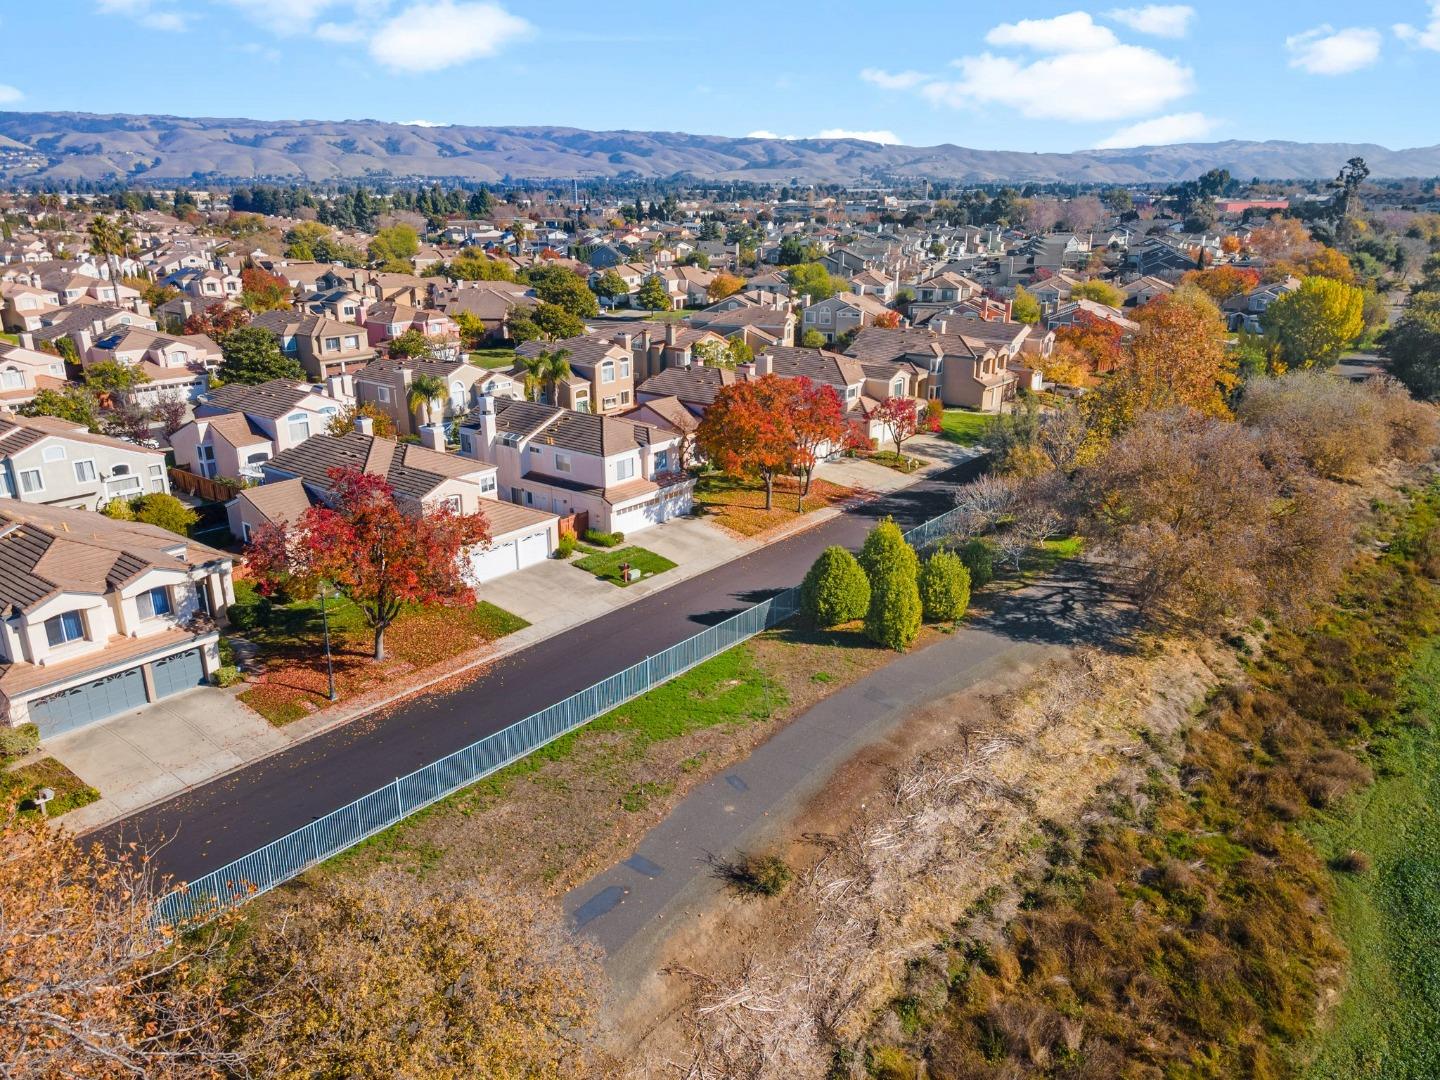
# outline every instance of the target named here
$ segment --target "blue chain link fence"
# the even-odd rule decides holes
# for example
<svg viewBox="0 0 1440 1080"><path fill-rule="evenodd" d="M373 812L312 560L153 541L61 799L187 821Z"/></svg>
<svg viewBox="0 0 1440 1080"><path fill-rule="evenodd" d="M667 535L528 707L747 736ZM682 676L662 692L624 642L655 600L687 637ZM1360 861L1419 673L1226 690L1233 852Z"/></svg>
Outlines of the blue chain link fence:
<svg viewBox="0 0 1440 1080"><path fill-rule="evenodd" d="M204 919L270 890L444 798L525 757L537 749L746 640L793 617L799 610L799 587L792 587L553 705L396 780L162 897L157 906L157 921L172 925ZM959 514L953 510L906 532L907 541L922 549L948 534Z"/></svg>

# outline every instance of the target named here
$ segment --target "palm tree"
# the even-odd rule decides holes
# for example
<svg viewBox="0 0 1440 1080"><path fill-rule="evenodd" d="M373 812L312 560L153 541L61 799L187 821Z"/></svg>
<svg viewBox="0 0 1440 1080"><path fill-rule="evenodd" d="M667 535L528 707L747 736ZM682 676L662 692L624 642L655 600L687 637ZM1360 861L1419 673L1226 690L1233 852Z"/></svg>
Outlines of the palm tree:
<svg viewBox="0 0 1440 1080"><path fill-rule="evenodd" d="M569 362L570 350L560 349L552 351L542 351L537 358L542 362L540 376L546 388L550 404L558 405L557 395L558 383L568 379L573 373Z"/></svg>
<svg viewBox="0 0 1440 1080"><path fill-rule="evenodd" d="M520 365L524 370L524 382L527 400L538 400L538 392L541 388L545 380L545 373L547 365L546 354L542 353L535 356L520 356L519 361Z"/></svg>
<svg viewBox="0 0 1440 1080"><path fill-rule="evenodd" d="M445 400L448 395L448 388L444 379L436 375L418 374L411 381L407 396L407 403L412 413L424 412L426 424L430 424L434 405Z"/></svg>

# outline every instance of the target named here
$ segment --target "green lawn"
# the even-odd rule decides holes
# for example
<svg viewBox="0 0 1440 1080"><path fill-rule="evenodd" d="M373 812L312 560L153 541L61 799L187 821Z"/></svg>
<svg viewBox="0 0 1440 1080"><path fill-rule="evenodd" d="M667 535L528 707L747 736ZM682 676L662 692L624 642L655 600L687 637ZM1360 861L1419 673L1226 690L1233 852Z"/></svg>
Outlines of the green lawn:
<svg viewBox="0 0 1440 1080"><path fill-rule="evenodd" d="M0 341L13 345L19 345L19 336L14 334L4 333L0 333Z"/></svg>
<svg viewBox="0 0 1440 1080"><path fill-rule="evenodd" d="M964 446L975 446L982 443L993 418L991 414L983 413L967 409L946 409L942 415L942 424L941 437Z"/></svg>
<svg viewBox="0 0 1440 1080"><path fill-rule="evenodd" d="M1344 994L1317 1046L1314 1061L1304 1075L1314 1080L1420 1080L1440 1076L1440 899L1440 726L1440 641L1432 640L1408 677L1408 706L1418 723L1380 744L1374 767L1376 783L1333 814L1323 814L1313 836L1324 857L1334 861L1356 850L1368 856L1373 865L1361 873L1334 873L1336 924L1350 953L1350 969Z"/></svg>
<svg viewBox="0 0 1440 1080"><path fill-rule="evenodd" d="M55 794L46 809L46 816L57 817L69 811L96 801L100 795L55 758L45 757L30 764L0 773L0 794L6 812L15 807L24 816L39 816L40 810L31 797L42 788L50 788Z"/></svg>
<svg viewBox="0 0 1440 1080"><path fill-rule="evenodd" d="M513 366L516 361L516 356L514 348L503 347L499 348L487 348L474 351L469 354L470 362L478 366L488 369L507 369Z"/></svg>
<svg viewBox="0 0 1440 1080"><path fill-rule="evenodd" d="M620 564L627 564L642 571L642 580L674 568L676 563L644 548L634 546L605 550L582 545L577 549L586 553L584 557L575 561L573 565L592 574L596 577L622 587L632 583L624 580L620 573Z"/></svg>
<svg viewBox="0 0 1440 1080"><path fill-rule="evenodd" d="M645 321L659 322L680 321L689 316L693 312L689 309L683 309L672 311L658 311L652 312L646 317Z"/></svg>

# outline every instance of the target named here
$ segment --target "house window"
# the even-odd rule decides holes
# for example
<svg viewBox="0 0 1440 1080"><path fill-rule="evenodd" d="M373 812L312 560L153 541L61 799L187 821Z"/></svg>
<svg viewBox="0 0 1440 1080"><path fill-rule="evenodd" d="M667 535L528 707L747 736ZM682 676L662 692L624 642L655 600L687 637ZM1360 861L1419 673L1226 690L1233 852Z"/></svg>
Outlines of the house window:
<svg viewBox="0 0 1440 1080"><path fill-rule="evenodd" d="M296 352L298 347L296 339L293 335L282 337L281 347L283 352L292 353Z"/></svg>
<svg viewBox="0 0 1440 1080"><path fill-rule="evenodd" d="M18 370L13 368L3 370L3 387L7 389L23 387L24 381L22 373Z"/></svg>
<svg viewBox="0 0 1440 1080"><path fill-rule="evenodd" d="M338 351L340 348L340 338L336 337L324 339L324 349L327 351Z"/></svg>
<svg viewBox="0 0 1440 1080"><path fill-rule="evenodd" d="M347 350L354 350L358 349L358 336L347 336L345 339L345 346Z"/></svg>
<svg viewBox="0 0 1440 1080"><path fill-rule="evenodd" d="M164 587L158 587L141 593L137 597L137 606L142 620L172 614L173 610L169 590Z"/></svg>
<svg viewBox="0 0 1440 1080"><path fill-rule="evenodd" d="M73 465L76 481L80 483L92 482L97 479L97 471L93 460L86 459L77 461Z"/></svg>
<svg viewBox="0 0 1440 1080"><path fill-rule="evenodd" d="M631 362L627 360L620 362L620 376L623 378L630 377L631 373Z"/></svg>
<svg viewBox="0 0 1440 1080"><path fill-rule="evenodd" d="M129 476L123 476L118 479L107 480L107 488L111 494L122 494L140 491L142 484L139 477Z"/></svg>
<svg viewBox="0 0 1440 1080"><path fill-rule="evenodd" d="M84 634L84 621L80 611L69 611L46 620L45 625L48 644L53 648L83 638Z"/></svg>
<svg viewBox="0 0 1440 1080"><path fill-rule="evenodd" d="M630 391L626 390L619 393L619 401L621 405L629 404L631 399Z"/></svg>
<svg viewBox="0 0 1440 1080"><path fill-rule="evenodd" d="M14 491L9 473L0 467L0 497L14 497Z"/></svg>
<svg viewBox="0 0 1440 1080"><path fill-rule="evenodd" d="M482 494L495 492L497 489L497 483L496 476L492 474L487 474L480 477L479 482L479 489Z"/></svg>
<svg viewBox="0 0 1440 1080"><path fill-rule="evenodd" d="M614 381L615 377L615 365L611 361L606 361L601 364L600 371L600 381L603 383L609 383Z"/></svg>
<svg viewBox="0 0 1440 1080"><path fill-rule="evenodd" d="M662 450L655 453L654 466L654 472L658 474L662 474L669 471L669 456L668 451Z"/></svg>
<svg viewBox="0 0 1440 1080"><path fill-rule="evenodd" d="M62 445L54 445L45 447L42 453L42 460L48 463L62 461L66 459L66 448Z"/></svg>
<svg viewBox="0 0 1440 1080"><path fill-rule="evenodd" d="M289 436L292 442L302 442L310 437L309 417L305 414L298 414L288 419L288 428Z"/></svg>
<svg viewBox="0 0 1440 1080"><path fill-rule="evenodd" d="M616 477L617 481L627 480L634 477L636 465L634 458L625 458L616 462Z"/></svg>
<svg viewBox="0 0 1440 1080"><path fill-rule="evenodd" d="M558 473L570 473L572 469L571 459L569 454L556 451L554 456L555 464L555 468Z"/></svg>
<svg viewBox="0 0 1440 1080"><path fill-rule="evenodd" d="M389 404L391 400L391 396L389 387L381 385L375 387L378 402Z"/></svg>
<svg viewBox="0 0 1440 1080"><path fill-rule="evenodd" d="M859 394L859 387L850 386L846 388L846 396L847 400L853 400L858 398Z"/></svg>
<svg viewBox="0 0 1440 1080"><path fill-rule="evenodd" d="M163 466L158 464L148 466L149 475L153 479L158 479L162 477L163 473Z"/></svg>
<svg viewBox="0 0 1440 1080"><path fill-rule="evenodd" d="M43 492L44 488L42 473L40 469L29 469L20 471L20 478L22 491L27 494Z"/></svg>
<svg viewBox="0 0 1440 1080"><path fill-rule="evenodd" d="M473 454L473 442L469 434L462 431L459 437L459 441L461 452L465 454Z"/></svg>
<svg viewBox="0 0 1440 1080"><path fill-rule="evenodd" d="M462 512L462 501L460 495L452 495L443 500L443 506L453 511L458 514Z"/></svg>

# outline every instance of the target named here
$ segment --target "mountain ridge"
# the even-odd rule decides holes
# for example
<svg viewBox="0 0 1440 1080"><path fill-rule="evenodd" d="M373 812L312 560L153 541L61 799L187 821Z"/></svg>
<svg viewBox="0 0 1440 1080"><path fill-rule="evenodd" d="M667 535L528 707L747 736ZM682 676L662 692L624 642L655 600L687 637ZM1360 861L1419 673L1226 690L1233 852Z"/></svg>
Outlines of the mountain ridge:
<svg viewBox="0 0 1440 1080"><path fill-rule="evenodd" d="M136 183L212 180L302 182L347 180L446 179L475 182L565 179L665 179L685 175L699 180L850 182L907 176L974 182L1162 183L1191 179L1211 168L1225 168L1240 179L1294 180L1329 179L1350 156L1364 156L1375 178L1440 176L1440 145L1394 150L1371 143L1306 143L1284 140L1215 142L1068 152L989 151L948 143L927 147L887 146L855 139L774 139L631 130L593 131L559 125L417 125L371 120L255 120L240 118L61 112L0 112L0 183L21 184L129 179Z"/></svg>

